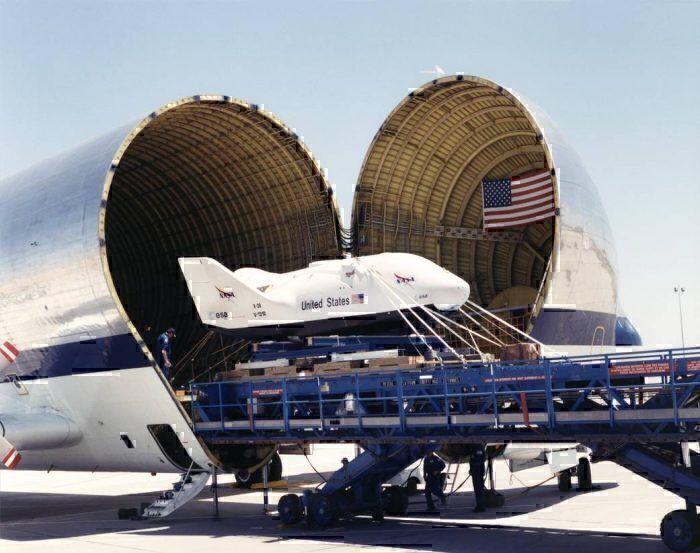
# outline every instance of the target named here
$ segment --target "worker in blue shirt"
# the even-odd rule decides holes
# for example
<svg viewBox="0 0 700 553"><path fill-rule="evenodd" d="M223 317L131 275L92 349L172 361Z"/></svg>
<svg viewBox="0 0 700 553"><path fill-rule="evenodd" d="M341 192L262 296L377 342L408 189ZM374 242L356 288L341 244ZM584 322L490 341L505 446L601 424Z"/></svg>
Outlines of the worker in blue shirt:
<svg viewBox="0 0 700 553"><path fill-rule="evenodd" d="M157 361L167 380L170 381L170 370L172 366L172 356L171 342L176 336L175 328L169 328L168 330L160 335L157 340Z"/></svg>
<svg viewBox="0 0 700 553"><path fill-rule="evenodd" d="M433 453L429 453L424 459L423 466L423 470L425 485L425 496L429 511L435 511L435 505L433 501L432 494L440 499L442 505L446 505L446 497L443 490L442 472L446 466L442 459Z"/></svg>

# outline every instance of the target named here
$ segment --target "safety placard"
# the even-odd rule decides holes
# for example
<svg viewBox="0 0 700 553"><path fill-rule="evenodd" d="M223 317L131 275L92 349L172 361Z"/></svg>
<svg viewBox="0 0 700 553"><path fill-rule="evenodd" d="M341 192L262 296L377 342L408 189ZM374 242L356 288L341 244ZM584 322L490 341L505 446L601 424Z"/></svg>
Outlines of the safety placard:
<svg viewBox="0 0 700 553"><path fill-rule="evenodd" d="M609 372L611 376L628 376L637 375L660 374L668 374L670 371L670 366L669 362L650 362L645 363L618 365L614 365L610 367Z"/></svg>

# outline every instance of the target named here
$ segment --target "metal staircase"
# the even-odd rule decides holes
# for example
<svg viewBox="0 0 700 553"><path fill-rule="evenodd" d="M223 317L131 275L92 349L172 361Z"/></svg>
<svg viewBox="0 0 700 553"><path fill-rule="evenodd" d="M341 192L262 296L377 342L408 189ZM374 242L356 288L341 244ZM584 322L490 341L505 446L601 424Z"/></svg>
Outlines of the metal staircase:
<svg viewBox="0 0 700 553"><path fill-rule="evenodd" d="M196 497L206 485L209 480L210 472L188 473L182 475L179 481L174 483L172 489L165 492L151 504L145 508L141 514L141 518L162 518L166 517L185 504Z"/></svg>

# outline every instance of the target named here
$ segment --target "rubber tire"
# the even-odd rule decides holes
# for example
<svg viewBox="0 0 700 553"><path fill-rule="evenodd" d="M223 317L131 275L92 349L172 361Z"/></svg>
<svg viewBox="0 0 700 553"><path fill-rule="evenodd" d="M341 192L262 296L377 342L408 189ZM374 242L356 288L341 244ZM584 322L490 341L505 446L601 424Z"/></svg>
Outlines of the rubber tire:
<svg viewBox="0 0 700 553"><path fill-rule="evenodd" d="M283 468L281 457L277 452L272 457L269 463L268 476L269 482L274 482L282 480ZM262 480L262 470L261 472L261 482Z"/></svg>
<svg viewBox="0 0 700 553"><path fill-rule="evenodd" d="M694 550L700 541L700 526L697 515L690 513L685 510L674 510L663 517L660 526L660 534L663 542L666 547L675 552L681 553Z"/></svg>
<svg viewBox="0 0 700 553"><path fill-rule="evenodd" d="M590 463L588 459L584 457L579 459L577 470L578 487L579 491L590 491L593 487L592 483L592 479Z"/></svg>
<svg viewBox="0 0 700 553"><path fill-rule="evenodd" d="M250 489L255 484L259 484L263 482L263 468L261 467L249 474L247 478L243 478L236 474L235 477L238 487L242 489ZM282 471L283 469L280 455L275 452L268 463L268 482L278 481L282 479Z"/></svg>
<svg viewBox="0 0 700 553"><path fill-rule="evenodd" d="M286 494L280 498L277 508L281 522L287 525L294 525L301 521L304 513L303 504L301 498L295 494Z"/></svg>
<svg viewBox="0 0 700 553"><path fill-rule="evenodd" d="M560 472L557 477L558 481L558 487L559 491L564 493L571 491L572 487L572 481L571 483L572 476L570 471L566 470L567 471Z"/></svg>
<svg viewBox="0 0 700 553"><path fill-rule="evenodd" d="M409 501L409 494L407 490L400 486L391 486L382 490L382 506L387 515L398 516L405 515L408 509Z"/></svg>
<svg viewBox="0 0 700 553"><path fill-rule="evenodd" d="M238 488L245 489L250 489L254 483L255 484L262 482L262 475L259 469L252 472L253 473L249 472L247 478L242 477L236 472L235 477L237 484Z"/></svg>
<svg viewBox="0 0 700 553"><path fill-rule="evenodd" d="M307 520L310 526L318 528L322 528L330 526L335 521L335 510L331 501L328 497L316 492L308 497L307 512Z"/></svg>

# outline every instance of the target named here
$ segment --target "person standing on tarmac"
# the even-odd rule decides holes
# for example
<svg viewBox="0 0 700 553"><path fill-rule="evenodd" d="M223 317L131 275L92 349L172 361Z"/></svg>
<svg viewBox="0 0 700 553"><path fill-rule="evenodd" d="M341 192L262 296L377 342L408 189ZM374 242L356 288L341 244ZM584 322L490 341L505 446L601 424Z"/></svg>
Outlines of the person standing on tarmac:
<svg viewBox="0 0 700 553"><path fill-rule="evenodd" d="M477 445L471 455L469 462L472 481L475 497L476 505L472 512L477 513L485 512L485 488L484 484L485 476L485 457L483 445Z"/></svg>
<svg viewBox="0 0 700 553"><path fill-rule="evenodd" d="M157 362L169 383L171 379L170 374L170 370L172 366L172 355L171 342L176 336L175 328L169 328L168 330L160 335L157 340Z"/></svg>
<svg viewBox="0 0 700 553"><path fill-rule="evenodd" d="M442 472L445 468L445 463L435 453L430 453L424 458L423 467L425 486L425 496L429 512L436 510L432 495L434 495L440 499L442 505L446 505L447 500L442 487Z"/></svg>

